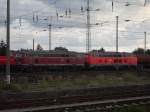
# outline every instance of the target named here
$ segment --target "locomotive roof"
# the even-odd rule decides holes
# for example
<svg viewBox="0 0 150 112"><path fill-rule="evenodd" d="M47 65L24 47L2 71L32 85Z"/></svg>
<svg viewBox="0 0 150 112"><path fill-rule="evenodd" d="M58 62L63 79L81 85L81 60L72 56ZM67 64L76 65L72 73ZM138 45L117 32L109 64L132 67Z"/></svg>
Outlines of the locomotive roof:
<svg viewBox="0 0 150 112"><path fill-rule="evenodd" d="M81 55L82 57L83 53L80 53L68 51L67 52L65 51L66 52L62 51L57 51L53 50L49 51L30 51L25 50L21 51L17 51L16 54L20 54L30 56L80 56Z"/></svg>
<svg viewBox="0 0 150 112"><path fill-rule="evenodd" d="M97 56L109 56L107 57L112 56L128 56L135 55L133 53L123 52L91 52L92 55Z"/></svg>

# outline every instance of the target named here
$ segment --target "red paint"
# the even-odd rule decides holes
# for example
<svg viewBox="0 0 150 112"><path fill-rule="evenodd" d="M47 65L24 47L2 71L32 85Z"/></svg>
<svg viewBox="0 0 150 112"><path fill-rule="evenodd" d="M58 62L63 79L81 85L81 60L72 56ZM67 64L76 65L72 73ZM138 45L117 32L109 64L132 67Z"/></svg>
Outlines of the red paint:
<svg viewBox="0 0 150 112"><path fill-rule="evenodd" d="M5 63L6 65L7 58L6 60L6 56L0 56L0 64L4 65ZM15 64L15 60L13 56L11 56L10 59L10 64L13 65Z"/></svg>
<svg viewBox="0 0 150 112"><path fill-rule="evenodd" d="M35 57L27 56L29 57L25 56L27 57L22 57L21 59L21 63L24 64L52 64L56 65L67 64L65 65L70 64L75 64L73 65L78 64L84 64L85 60L85 58L83 57Z"/></svg>
<svg viewBox="0 0 150 112"><path fill-rule="evenodd" d="M126 65L124 64L128 65L132 64L133 65L137 65L137 57L135 56L130 56L124 57L126 56L118 57L112 57L114 56L110 57L102 57L104 56L100 57L96 56L88 55L87 61L88 60L87 62L91 65L107 65L118 64L122 64Z"/></svg>

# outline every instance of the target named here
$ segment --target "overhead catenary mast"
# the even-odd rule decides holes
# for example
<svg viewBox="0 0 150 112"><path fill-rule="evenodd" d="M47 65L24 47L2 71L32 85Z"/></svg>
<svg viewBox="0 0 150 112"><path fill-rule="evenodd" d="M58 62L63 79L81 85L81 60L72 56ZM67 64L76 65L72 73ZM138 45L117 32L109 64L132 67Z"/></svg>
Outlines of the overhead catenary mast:
<svg viewBox="0 0 150 112"><path fill-rule="evenodd" d="M52 28L52 25L51 24L47 25L49 26L49 51L51 51L51 39L52 35L51 37L52 30L51 32Z"/></svg>
<svg viewBox="0 0 150 112"><path fill-rule="evenodd" d="M144 8L146 6L147 2L147 0L144 0Z"/></svg>
<svg viewBox="0 0 150 112"><path fill-rule="evenodd" d="M7 42L7 51L6 56L7 54L6 58L7 56L6 69L6 81L7 85L10 85L10 0L7 0L7 22L6 20L7 26L7 31L6 36L7 34L7 40L6 38Z"/></svg>
<svg viewBox="0 0 150 112"><path fill-rule="evenodd" d="M144 32L144 53L146 53L147 48L147 44L146 46L147 42L147 32Z"/></svg>
<svg viewBox="0 0 150 112"><path fill-rule="evenodd" d="M91 1L87 0L87 28L86 41L86 51L87 53L90 52L91 48L91 34L90 21L90 2Z"/></svg>
<svg viewBox="0 0 150 112"><path fill-rule="evenodd" d="M35 47L35 41L33 37L33 51L35 51L34 45Z"/></svg>
<svg viewBox="0 0 150 112"><path fill-rule="evenodd" d="M116 53L118 53L118 22L119 16L116 16Z"/></svg>

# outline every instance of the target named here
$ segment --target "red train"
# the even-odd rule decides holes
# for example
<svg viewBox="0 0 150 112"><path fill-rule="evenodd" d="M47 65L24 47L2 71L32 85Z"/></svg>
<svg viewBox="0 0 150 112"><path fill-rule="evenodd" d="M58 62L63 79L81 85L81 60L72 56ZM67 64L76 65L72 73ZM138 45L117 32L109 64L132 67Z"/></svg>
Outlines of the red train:
<svg viewBox="0 0 150 112"><path fill-rule="evenodd" d="M150 68L150 55L139 54L138 56L137 54L138 64L139 65L143 65L139 67L146 68Z"/></svg>
<svg viewBox="0 0 150 112"><path fill-rule="evenodd" d="M88 58L87 60L89 65L94 66L116 66L114 65L123 66L136 66L137 64L137 57L135 55L127 53L122 53L106 52L102 52L104 53L99 53L95 55L93 53L92 55L90 54L89 53Z"/></svg>
<svg viewBox="0 0 150 112"><path fill-rule="evenodd" d="M137 56L134 55L129 53L121 53L105 52L102 52L98 53L93 53L78 55L56 55L42 56L38 55L20 54L15 54L13 58L11 55L11 59L10 62L14 71L19 71L30 72L34 70L35 71L43 71L60 70L84 69L88 69L96 67L106 67L119 68L133 66L131 67L136 67L138 63L138 59ZM1 56L0 59L0 65L5 65L6 63L6 58L5 56Z"/></svg>
<svg viewBox="0 0 150 112"><path fill-rule="evenodd" d="M0 65L5 65L6 63L6 56L0 56ZM11 65L15 65L15 59L12 55L10 58L10 63Z"/></svg>
<svg viewBox="0 0 150 112"><path fill-rule="evenodd" d="M45 57L41 56L43 57L35 56L24 56L20 58L19 61L16 62L19 64L21 63L23 65L33 65L31 64L38 65L50 65L48 66L53 65L53 66L55 65L59 66L64 65L80 65L84 64L85 58L86 57Z"/></svg>

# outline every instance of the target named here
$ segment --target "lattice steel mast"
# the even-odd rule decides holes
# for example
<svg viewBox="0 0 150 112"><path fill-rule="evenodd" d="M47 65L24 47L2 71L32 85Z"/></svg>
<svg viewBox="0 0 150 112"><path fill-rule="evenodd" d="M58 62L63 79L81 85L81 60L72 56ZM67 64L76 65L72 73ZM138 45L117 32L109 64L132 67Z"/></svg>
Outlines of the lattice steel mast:
<svg viewBox="0 0 150 112"><path fill-rule="evenodd" d="M91 48L91 34L90 21L90 2L91 1L87 0L87 28L86 41L86 51L87 53L90 52Z"/></svg>
<svg viewBox="0 0 150 112"><path fill-rule="evenodd" d="M6 82L9 86L10 84L10 0L7 0L7 34L6 32L7 37L6 42L7 40L7 51L6 55L7 59L6 64Z"/></svg>

